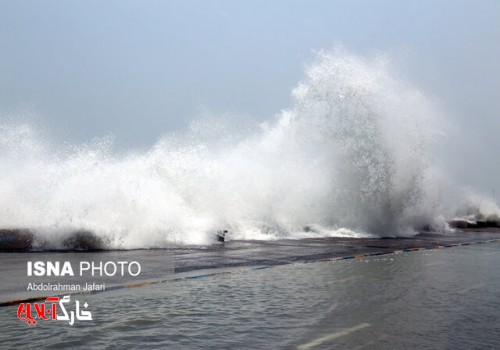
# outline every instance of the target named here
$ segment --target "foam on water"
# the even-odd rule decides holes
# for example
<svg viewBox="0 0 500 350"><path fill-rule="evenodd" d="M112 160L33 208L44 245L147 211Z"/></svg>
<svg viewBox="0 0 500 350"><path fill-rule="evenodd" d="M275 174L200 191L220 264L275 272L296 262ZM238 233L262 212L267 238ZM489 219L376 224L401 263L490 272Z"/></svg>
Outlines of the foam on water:
<svg viewBox="0 0 500 350"><path fill-rule="evenodd" d="M319 54L315 63L307 69L305 79L293 90L294 104L261 126L241 130L226 127L216 119L211 123L201 121L193 122L193 128L183 136L166 135L146 152L131 152L125 155L114 152L111 141L105 139L74 147L55 143L29 125L1 123L0 129L0 228L26 227L34 229L55 248L71 230L89 230L105 240L110 248L162 247L171 243L190 244L207 244L218 229L229 229L229 239L264 239L330 236L358 236L370 234L389 236L410 235L425 226L444 229L446 219L455 215L446 199L450 190L445 188L446 178L432 163L432 145L439 137L440 119L434 108L422 93L392 75L389 63L384 58L364 59L338 50ZM493 204L486 210L499 215L498 207Z"/></svg>

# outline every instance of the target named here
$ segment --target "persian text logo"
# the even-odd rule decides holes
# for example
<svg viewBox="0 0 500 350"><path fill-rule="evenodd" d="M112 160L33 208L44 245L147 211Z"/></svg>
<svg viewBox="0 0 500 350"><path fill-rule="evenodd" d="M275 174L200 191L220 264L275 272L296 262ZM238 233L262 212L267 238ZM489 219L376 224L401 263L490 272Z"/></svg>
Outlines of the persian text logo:
<svg viewBox="0 0 500 350"><path fill-rule="evenodd" d="M36 325L38 320L47 320L68 321L69 325L73 325L75 320L84 321L92 320L92 315L90 311L81 309L79 300L75 300L75 310L68 313L65 304L70 303L70 295L66 295L62 299L58 297L49 297L42 303L20 303L17 312L18 319L22 321L26 321L28 325ZM57 314L57 308L58 304L62 314ZM88 302L82 305L86 310L88 307Z"/></svg>

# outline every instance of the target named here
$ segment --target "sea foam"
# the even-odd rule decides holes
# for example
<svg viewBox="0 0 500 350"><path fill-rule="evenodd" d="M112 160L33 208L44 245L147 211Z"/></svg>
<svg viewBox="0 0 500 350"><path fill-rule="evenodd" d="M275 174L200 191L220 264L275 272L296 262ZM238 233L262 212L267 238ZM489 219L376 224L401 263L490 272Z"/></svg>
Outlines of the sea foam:
<svg viewBox="0 0 500 350"><path fill-rule="evenodd" d="M315 61L306 70L304 78L293 91L293 104L263 124L245 128L228 127L218 119L193 121L191 130L181 135L165 135L147 151L114 152L111 140L103 139L76 146L70 146L54 141L28 124L2 122L0 128L0 228L31 228L45 246L58 248L70 232L85 230L93 233L110 248L137 248L164 247L170 244L205 244L213 241L215 232L220 229L229 229L228 239L265 239L337 236L410 236L422 229L446 230L446 220L454 216L449 194L461 191L450 185L443 171L434 164L432 145L441 138L442 119L437 110L423 93L395 75L389 60L383 57L367 58L352 55L338 49L319 53ZM487 209L498 216L498 207L494 204Z"/></svg>

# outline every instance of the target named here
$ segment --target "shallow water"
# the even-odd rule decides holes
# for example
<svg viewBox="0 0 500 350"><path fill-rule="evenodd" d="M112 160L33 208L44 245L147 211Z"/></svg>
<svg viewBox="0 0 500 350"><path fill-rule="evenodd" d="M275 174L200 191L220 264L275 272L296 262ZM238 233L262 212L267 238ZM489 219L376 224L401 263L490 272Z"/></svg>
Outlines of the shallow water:
<svg viewBox="0 0 500 350"><path fill-rule="evenodd" d="M434 348L441 349L500 348L500 298L499 243L477 245L404 253L326 263L295 264L239 273L170 282L136 288L128 288L96 294L74 296L82 302L88 302L94 321L77 322L72 326L65 322L40 322L34 327L16 319L17 306L0 308L1 348L27 348L38 346L49 348L99 348L120 349L128 347L187 349L323 349L327 348L368 349Z"/></svg>

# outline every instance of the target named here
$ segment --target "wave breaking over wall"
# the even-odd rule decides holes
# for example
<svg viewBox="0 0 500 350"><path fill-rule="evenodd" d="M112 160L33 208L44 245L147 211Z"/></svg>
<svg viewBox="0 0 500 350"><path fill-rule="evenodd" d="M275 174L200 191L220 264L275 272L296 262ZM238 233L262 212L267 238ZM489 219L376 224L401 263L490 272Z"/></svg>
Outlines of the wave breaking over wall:
<svg viewBox="0 0 500 350"><path fill-rule="evenodd" d="M181 136L166 135L149 150L120 154L113 151L112 142L105 139L78 146L56 144L27 124L0 124L0 228L30 228L45 247L58 248L67 241L69 232L91 232L109 248L139 248L164 247L170 244L206 244L213 240L214 231L229 229L228 239L264 239L333 236L402 236L414 234L425 227L443 231L456 208L446 199L457 189L451 189L442 172L433 164L432 145L440 136L441 121L435 109L423 94L391 74L390 64L383 58L366 59L335 50L319 53L315 63L307 69L305 78L293 91L293 105L262 125L242 131L225 126L216 120L210 122L194 121L192 130ZM499 215L498 207L494 204L489 210Z"/></svg>

